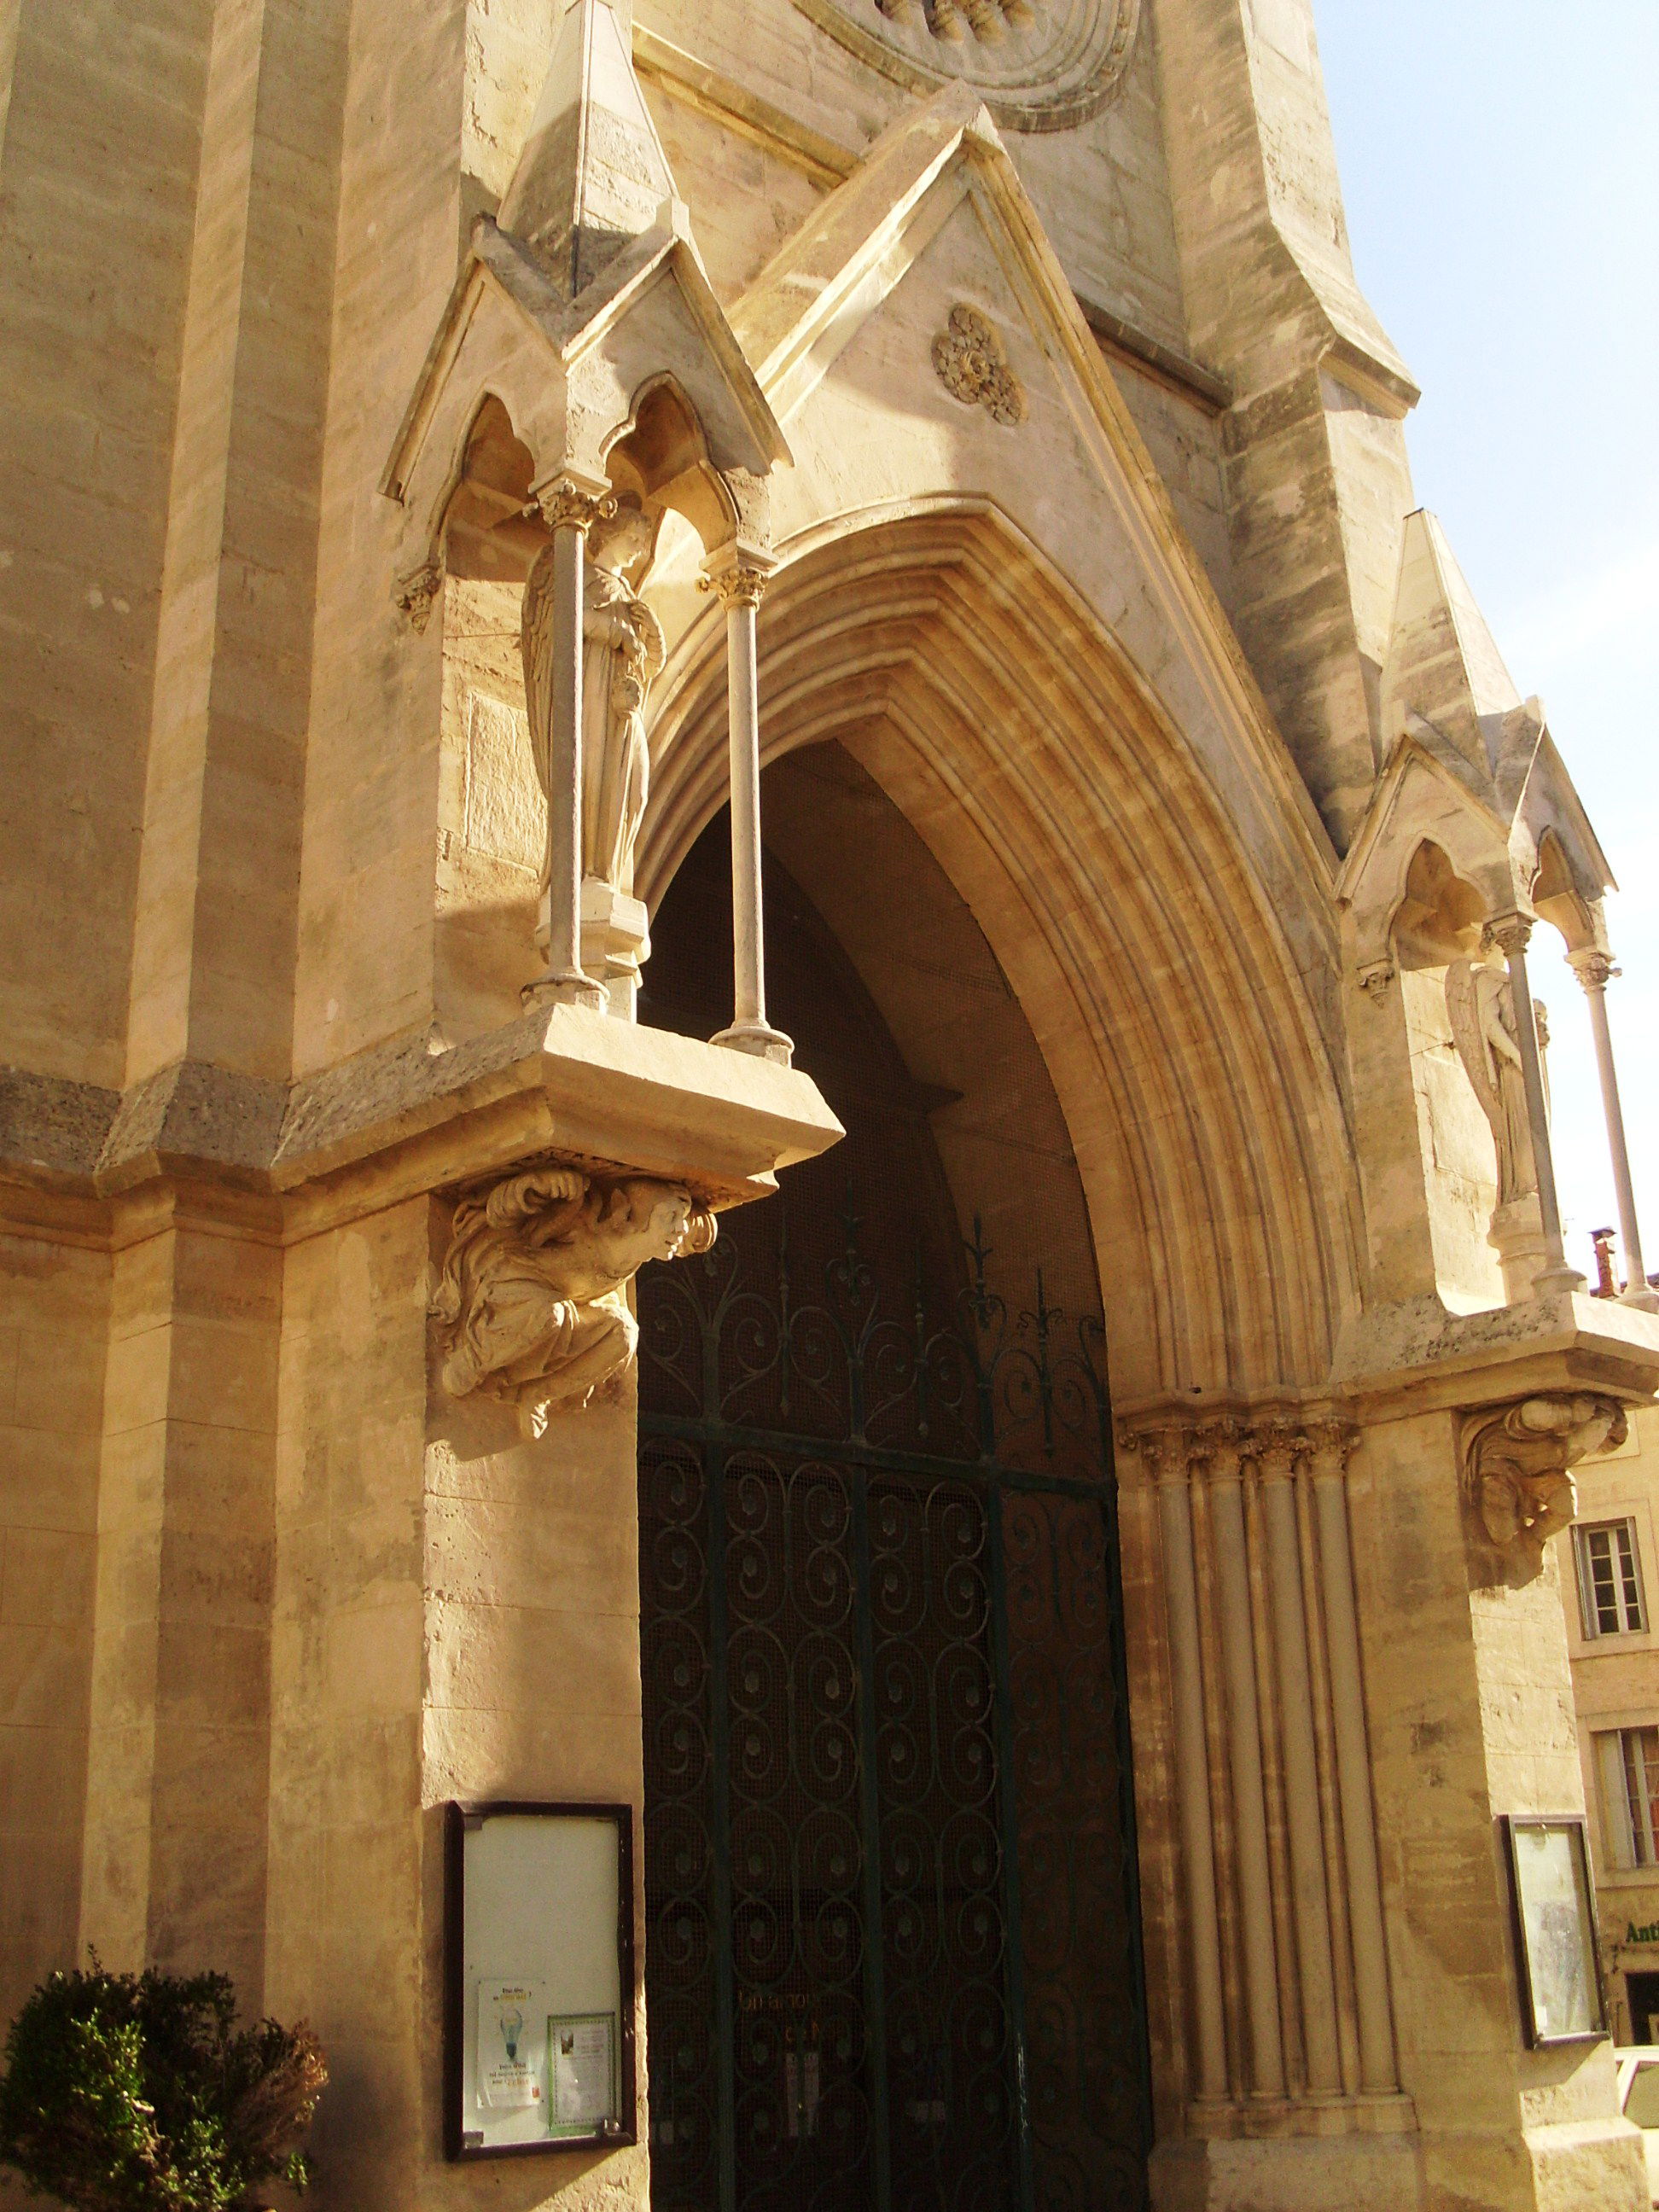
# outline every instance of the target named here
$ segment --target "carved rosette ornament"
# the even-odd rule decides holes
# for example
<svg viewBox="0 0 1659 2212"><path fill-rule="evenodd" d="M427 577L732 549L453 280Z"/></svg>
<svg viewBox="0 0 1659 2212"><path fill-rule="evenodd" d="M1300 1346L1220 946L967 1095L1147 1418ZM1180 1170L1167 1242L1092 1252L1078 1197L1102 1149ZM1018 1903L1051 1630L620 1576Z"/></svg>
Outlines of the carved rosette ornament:
<svg viewBox="0 0 1659 2212"><path fill-rule="evenodd" d="M526 1437L541 1437L554 1407L582 1404L635 1358L639 1329L627 1302L627 1286L644 1261L708 1251L716 1238L716 1220L684 1188L644 1178L596 1179L572 1168L552 1166L511 1176L458 1205L447 1255L428 1309L440 1327L441 1382L448 1395L459 1400L478 1392L515 1406Z"/></svg>
<svg viewBox="0 0 1659 2212"><path fill-rule="evenodd" d="M1003 341L988 320L975 308L960 302L950 311L946 329L934 338L931 352L935 370L951 394L965 405L983 405L997 422L1010 427L1025 421L1028 410L1024 392L1007 363Z"/></svg>
<svg viewBox="0 0 1659 2212"><path fill-rule="evenodd" d="M1534 1578L1541 1570L1544 1544L1572 1522L1577 1507L1571 1468L1591 1454L1621 1444L1627 1432L1626 1412L1612 1399L1589 1394L1551 1393L1464 1415L1460 1433L1465 1504L1475 1534L1500 1557L1507 1580L1517 1586Z"/></svg>

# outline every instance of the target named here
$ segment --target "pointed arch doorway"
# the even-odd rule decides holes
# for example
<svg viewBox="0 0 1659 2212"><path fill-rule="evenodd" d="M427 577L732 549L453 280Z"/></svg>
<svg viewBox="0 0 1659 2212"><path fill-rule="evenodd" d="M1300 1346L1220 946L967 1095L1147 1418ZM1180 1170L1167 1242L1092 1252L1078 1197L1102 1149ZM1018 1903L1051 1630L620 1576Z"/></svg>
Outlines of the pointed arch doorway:
<svg viewBox="0 0 1659 2212"><path fill-rule="evenodd" d="M1081 1194L1036 1047L982 937L943 880L928 880L933 996L984 1048L967 1089L920 1079L826 910L858 939L868 902L930 872L915 834L838 745L817 745L767 771L769 964L774 1011L848 1130L827 1158L791 1171L778 1197L729 1217L708 1261L641 1278L640 1550L645 1717L647 2019L653 2212L1117 2212L1144 2204L1149 2122L1121 1611L1104 1359ZM663 1026L708 1036L725 1020L727 852L723 814L694 847L660 905L641 1014ZM1048 1139L1022 1150L997 1130L998 1085L1019 1125ZM993 1193L988 1215L960 1188L977 1164ZM917 1059L948 1066L951 1046L913 1038ZM890 1008L918 988L915 975L881 991Z"/></svg>

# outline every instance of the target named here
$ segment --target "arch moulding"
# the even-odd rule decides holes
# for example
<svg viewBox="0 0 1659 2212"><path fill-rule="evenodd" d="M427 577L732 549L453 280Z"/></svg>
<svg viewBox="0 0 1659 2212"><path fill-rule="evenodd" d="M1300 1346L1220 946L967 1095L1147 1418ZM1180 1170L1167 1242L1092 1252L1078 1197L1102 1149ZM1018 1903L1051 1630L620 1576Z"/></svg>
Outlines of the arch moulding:
<svg viewBox="0 0 1659 2212"><path fill-rule="evenodd" d="M769 589L759 637L764 757L833 738L842 741L907 816L964 898L1007 974L1040 1044L1069 1127L1089 1205L1120 1407L1310 1391L1326 1382L1338 1329L1359 1301L1356 1174L1330 1056L1289 941L1212 786L1138 672L1038 550L994 507L967 503L839 524L832 538L795 547ZM724 796L725 695L714 622L706 615L682 634L655 701L652 805L641 849L637 887L652 908ZM1310 881L1301 930L1329 933L1328 896Z"/></svg>

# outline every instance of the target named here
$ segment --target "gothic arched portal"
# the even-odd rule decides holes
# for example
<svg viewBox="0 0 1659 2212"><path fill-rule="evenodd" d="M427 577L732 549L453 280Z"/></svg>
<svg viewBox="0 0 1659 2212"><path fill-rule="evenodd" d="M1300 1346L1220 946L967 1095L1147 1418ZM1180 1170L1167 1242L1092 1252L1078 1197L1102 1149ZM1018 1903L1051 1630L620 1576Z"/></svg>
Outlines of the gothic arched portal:
<svg viewBox="0 0 1659 2212"><path fill-rule="evenodd" d="M708 1261L641 1277L640 1506L646 1785L647 1978L653 2208L735 2212L1018 2212L1038 2206L1140 2207L1150 2129L1121 1605L1104 1358L1086 1216L1061 1117L1023 1014L964 905L932 881L914 831L847 754L823 744L769 770L769 963L772 1010L848 1131L828 1157L793 1170L777 1197L728 1215ZM696 841L659 906L641 1013L654 1024L706 1036L721 1023L730 987L725 816Z"/></svg>

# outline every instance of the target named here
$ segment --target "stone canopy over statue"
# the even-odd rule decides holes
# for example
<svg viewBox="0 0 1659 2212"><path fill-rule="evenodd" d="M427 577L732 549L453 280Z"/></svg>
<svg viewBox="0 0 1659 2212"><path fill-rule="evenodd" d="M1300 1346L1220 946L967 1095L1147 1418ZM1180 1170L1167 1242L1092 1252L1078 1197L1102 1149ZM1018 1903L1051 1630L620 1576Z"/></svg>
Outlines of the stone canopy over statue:
<svg viewBox="0 0 1659 2212"><path fill-rule="evenodd" d="M645 908L633 896L635 855L650 787L646 706L650 686L665 665L665 646L660 625L639 589L653 556L656 526L637 506L623 504L595 522L588 533L583 576L582 794L583 957L586 970L631 1002L648 948ZM526 586L522 623L522 652L533 755L544 793L549 793L553 693L554 560L550 547L539 557Z"/></svg>

